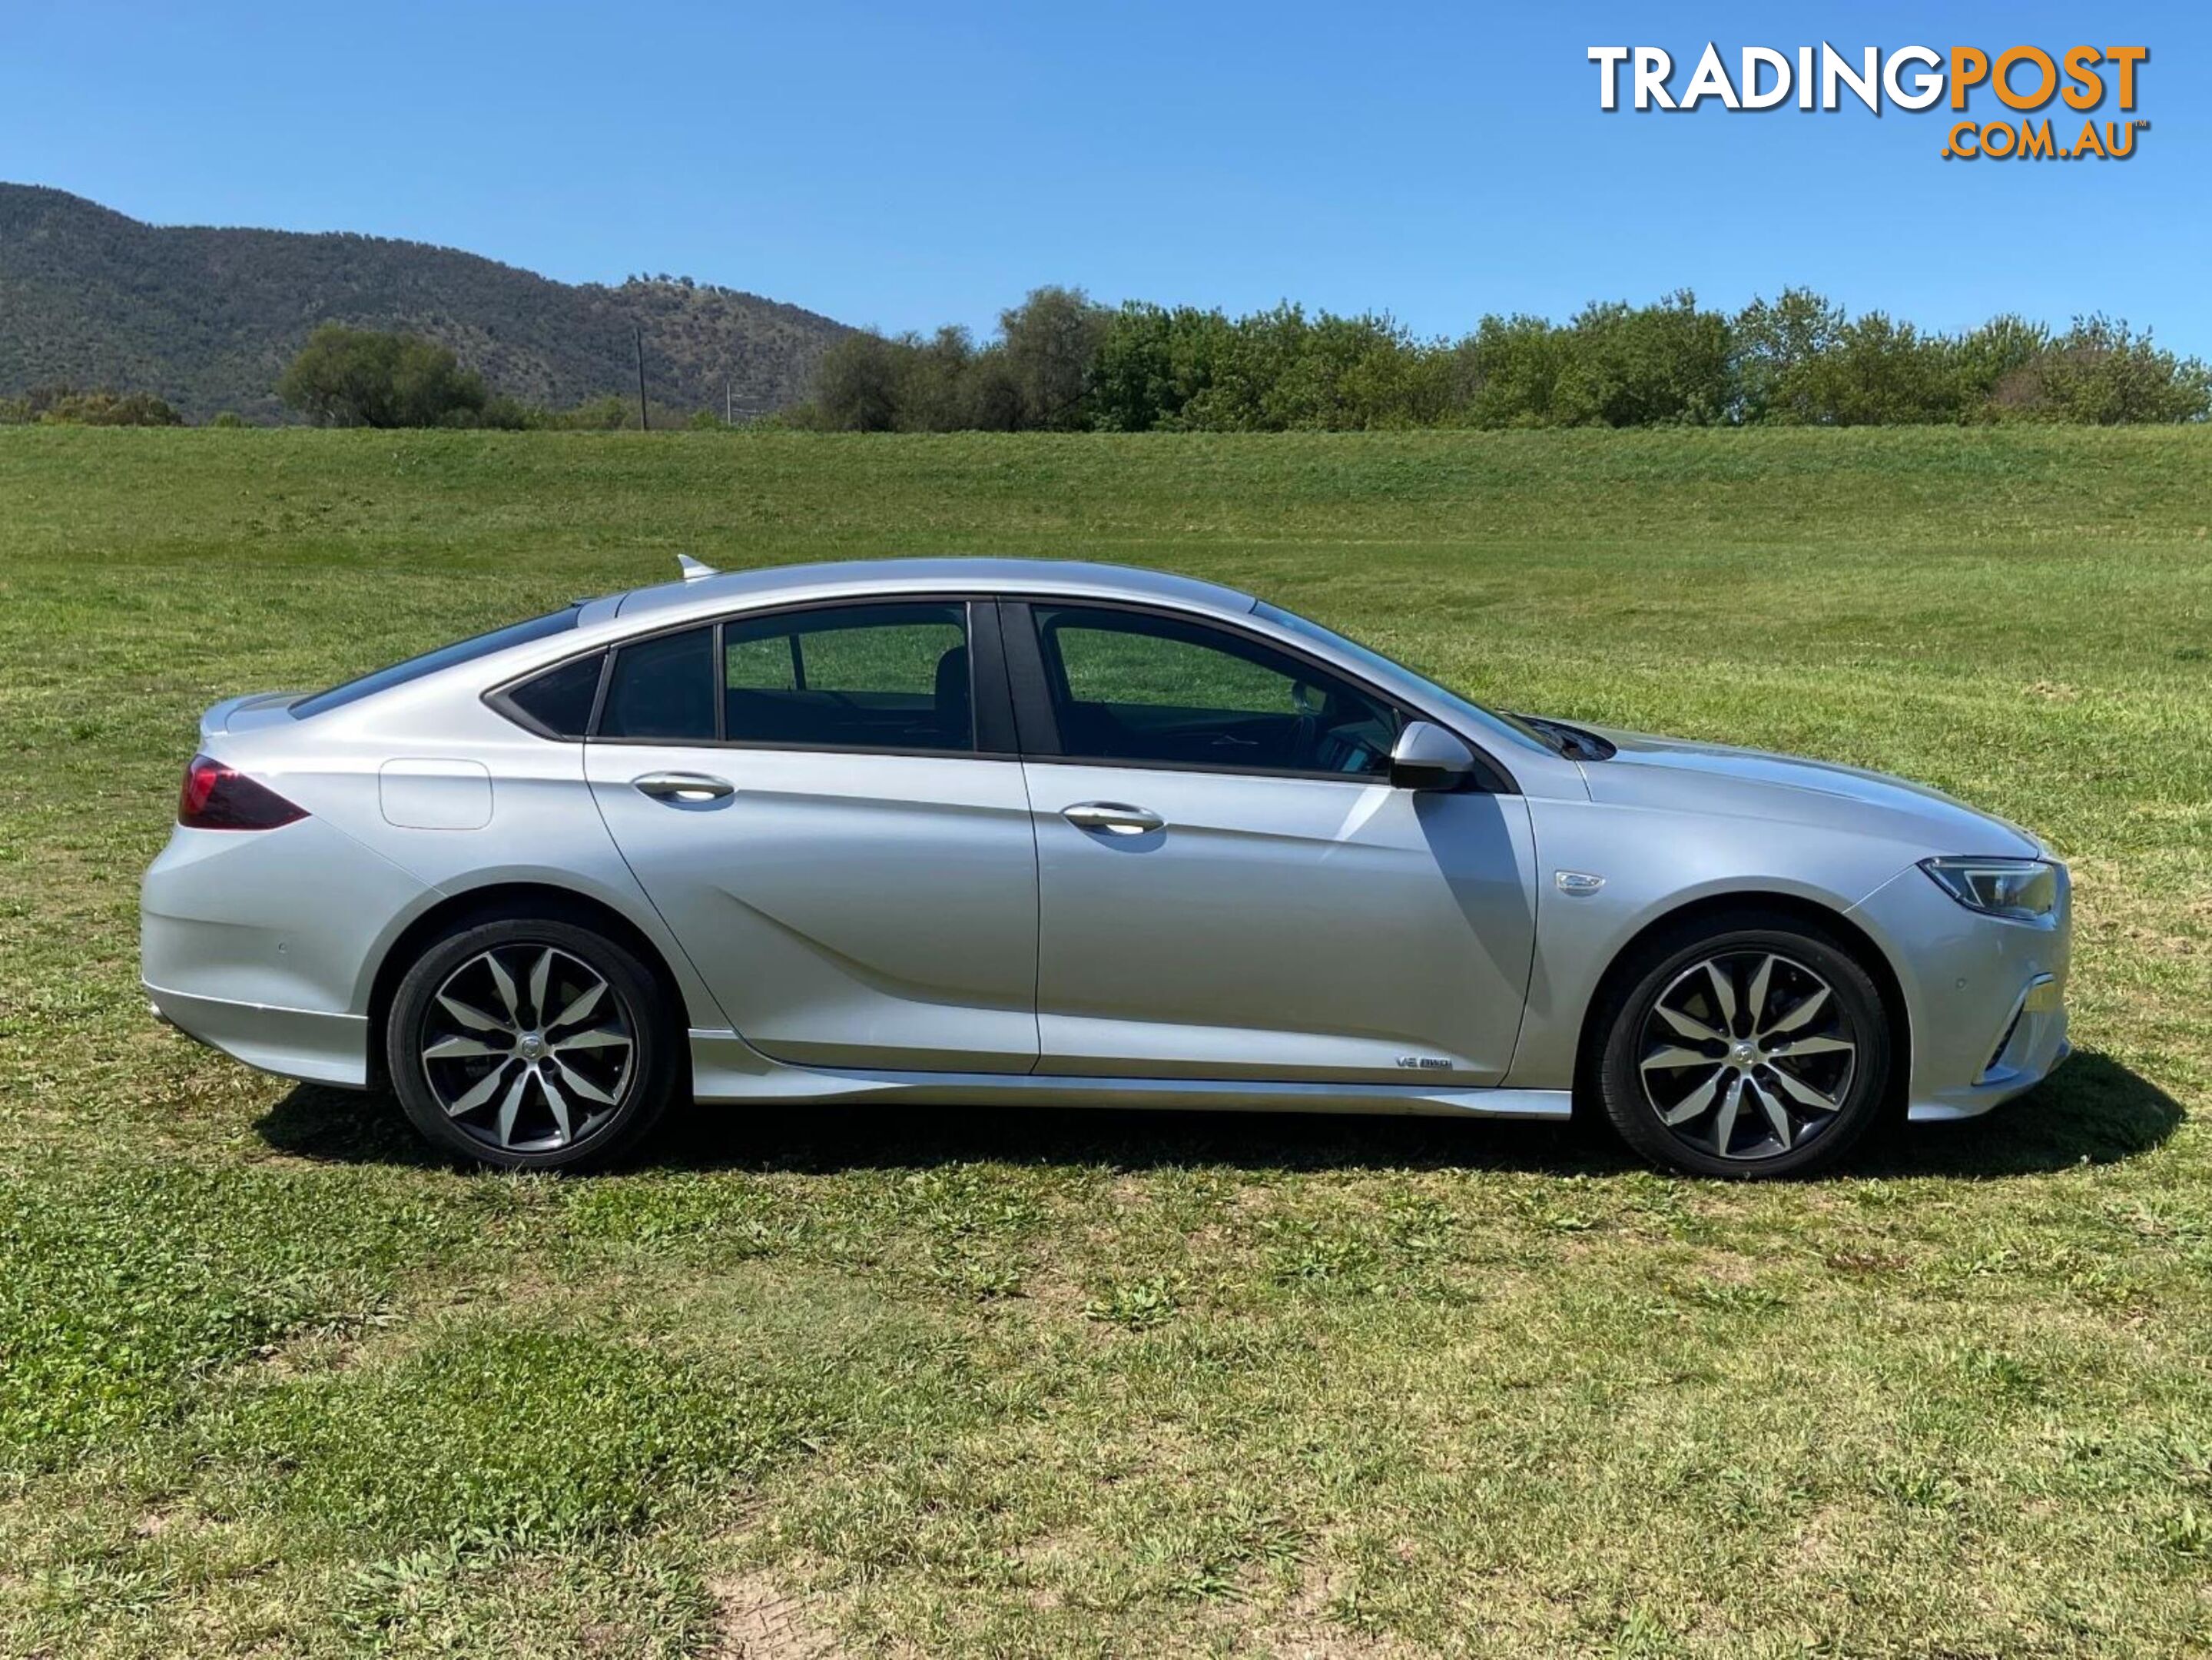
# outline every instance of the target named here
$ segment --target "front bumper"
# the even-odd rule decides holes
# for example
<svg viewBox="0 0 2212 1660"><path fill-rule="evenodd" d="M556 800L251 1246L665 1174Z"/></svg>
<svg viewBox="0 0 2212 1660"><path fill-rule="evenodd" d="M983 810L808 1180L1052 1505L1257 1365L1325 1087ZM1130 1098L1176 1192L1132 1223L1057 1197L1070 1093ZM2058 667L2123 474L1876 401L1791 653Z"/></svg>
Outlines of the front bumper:
<svg viewBox="0 0 2212 1660"><path fill-rule="evenodd" d="M2058 903L2046 922L2027 923L1989 916L1960 905L1917 867L1908 867L1850 913L1883 947L1905 995L1911 1053L1907 1091L1908 1113L1913 1122L1943 1122L1978 1116L2039 1085L2069 1053L2064 997L2070 956L2070 891L2065 869L2060 865Z"/></svg>

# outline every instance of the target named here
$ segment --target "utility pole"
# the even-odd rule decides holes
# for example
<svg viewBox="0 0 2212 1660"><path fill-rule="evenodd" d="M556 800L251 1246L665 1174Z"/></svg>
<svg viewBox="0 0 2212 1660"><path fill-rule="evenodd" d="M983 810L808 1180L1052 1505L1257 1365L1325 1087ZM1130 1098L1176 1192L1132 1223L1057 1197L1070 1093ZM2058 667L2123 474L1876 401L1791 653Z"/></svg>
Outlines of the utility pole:
<svg viewBox="0 0 2212 1660"><path fill-rule="evenodd" d="M733 413L733 386L732 381L726 378L726 410L725 425L730 426L734 424Z"/></svg>
<svg viewBox="0 0 2212 1660"><path fill-rule="evenodd" d="M641 431L649 431L649 419L647 410L645 374L642 353L642 334L641 324L633 324L635 345L639 409Z"/></svg>

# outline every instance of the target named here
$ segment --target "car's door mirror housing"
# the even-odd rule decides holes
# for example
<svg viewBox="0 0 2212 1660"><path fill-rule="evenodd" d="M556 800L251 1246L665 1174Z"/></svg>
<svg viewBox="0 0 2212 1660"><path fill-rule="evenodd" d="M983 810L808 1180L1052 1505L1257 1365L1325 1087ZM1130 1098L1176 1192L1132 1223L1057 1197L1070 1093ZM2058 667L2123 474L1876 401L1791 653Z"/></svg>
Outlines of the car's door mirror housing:
<svg viewBox="0 0 2212 1660"><path fill-rule="evenodd" d="M1468 745L1455 734L1432 722L1415 719L1401 731L1391 753L1390 783L1396 787L1423 791L1452 790L1462 787L1476 772L1476 757Z"/></svg>

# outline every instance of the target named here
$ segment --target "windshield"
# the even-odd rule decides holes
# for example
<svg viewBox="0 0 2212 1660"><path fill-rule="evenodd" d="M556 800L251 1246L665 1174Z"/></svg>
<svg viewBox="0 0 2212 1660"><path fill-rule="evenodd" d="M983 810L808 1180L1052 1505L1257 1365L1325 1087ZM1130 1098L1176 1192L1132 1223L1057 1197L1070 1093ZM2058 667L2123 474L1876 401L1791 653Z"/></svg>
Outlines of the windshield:
<svg viewBox="0 0 2212 1660"><path fill-rule="evenodd" d="M1555 755L1563 752L1559 742L1518 717L1497 712L1475 704L1378 652L1311 621L1262 601L1255 605L1255 615L1332 648L1336 653L1371 670L1381 678L1406 678L1416 681L1434 701L1476 726L1512 741Z"/></svg>
<svg viewBox="0 0 2212 1660"><path fill-rule="evenodd" d="M382 669L297 701L289 707L295 719L306 719L453 666L575 628L580 617L580 605L572 605L558 611L525 621L449 645Z"/></svg>

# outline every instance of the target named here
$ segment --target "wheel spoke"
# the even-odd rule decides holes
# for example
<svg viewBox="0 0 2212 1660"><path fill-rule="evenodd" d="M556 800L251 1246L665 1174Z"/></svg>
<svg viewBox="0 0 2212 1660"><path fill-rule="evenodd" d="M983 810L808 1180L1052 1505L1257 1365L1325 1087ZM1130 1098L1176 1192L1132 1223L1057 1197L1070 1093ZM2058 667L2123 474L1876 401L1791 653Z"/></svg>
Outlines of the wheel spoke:
<svg viewBox="0 0 2212 1660"><path fill-rule="evenodd" d="M1723 1025L1729 1034L1733 1032L1737 1014L1737 1004L1735 992L1729 976L1723 970L1717 959L1709 959L1705 964L1708 978L1712 987L1717 1004L1721 1014Z"/></svg>
<svg viewBox="0 0 2212 1660"><path fill-rule="evenodd" d="M1747 1012L1752 1031L1755 1035L1761 1029L1771 988L1772 973L1778 964L1778 958L1770 953L1763 958L1752 980L1747 996Z"/></svg>
<svg viewBox="0 0 2212 1660"><path fill-rule="evenodd" d="M1660 1049L1640 1062L1641 1067L1645 1070L1685 1067L1713 1063L1713 1058L1703 1052L1670 1045Z"/></svg>
<svg viewBox="0 0 2212 1660"><path fill-rule="evenodd" d="M1674 1106L1662 1114L1662 1122L1670 1127L1679 1126L1693 1119L1711 1106L1717 1094L1723 1070L1716 1064L1714 1073Z"/></svg>
<svg viewBox="0 0 2212 1660"><path fill-rule="evenodd" d="M1680 1036L1693 1041L1723 1043L1728 1042L1728 1035L1703 1024L1680 1011L1662 1004L1656 1008L1656 1014Z"/></svg>
<svg viewBox="0 0 2212 1660"><path fill-rule="evenodd" d="M1789 1056L1792 1058L1823 1053L1855 1053L1856 1045L1849 1040L1828 1036L1816 1036L1790 1039L1768 1048L1767 1052L1771 1057Z"/></svg>
<svg viewBox="0 0 2212 1660"><path fill-rule="evenodd" d="M509 1066L504 1063L493 1069L463 1094L447 1106L447 1116L456 1117L483 1105L490 1100L509 1070Z"/></svg>
<svg viewBox="0 0 2212 1660"><path fill-rule="evenodd" d="M486 964L490 976L506 1009L508 1019L519 1027L521 1023L520 999L516 985L509 971L500 963L495 952L486 952L483 959Z"/></svg>
<svg viewBox="0 0 2212 1660"><path fill-rule="evenodd" d="M1739 1111L1744 1084L1743 1075L1740 1073L1730 1076L1724 1090L1715 1128L1715 1149L1722 1157L1727 1156Z"/></svg>
<svg viewBox="0 0 2212 1660"><path fill-rule="evenodd" d="M542 1025L544 1020L550 980L554 961L554 951L548 946L541 953L532 970L529 981L529 1000L533 1019Z"/></svg>
<svg viewBox="0 0 2212 1660"><path fill-rule="evenodd" d="M1793 1146L1793 1133L1787 1109L1778 1096L1761 1087L1756 1079L1746 1079L1746 1091L1753 1097L1773 1129L1783 1149L1788 1151Z"/></svg>
<svg viewBox="0 0 2212 1660"><path fill-rule="evenodd" d="M577 1093L590 1101L611 1106L616 1104L617 1098L575 1071L566 1063L556 1058L551 1063L563 1081Z"/></svg>
<svg viewBox="0 0 2212 1660"><path fill-rule="evenodd" d="M1840 1102L1793 1075L1783 1067L1772 1067L1772 1075L1784 1092L1801 1106L1824 1115L1832 1114L1840 1110Z"/></svg>
<svg viewBox="0 0 2212 1660"><path fill-rule="evenodd" d="M425 1060L508 1056L513 1052L507 1048L484 1043L481 1039L453 1034L424 1048L422 1054Z"/></svg>
<svg viewBox="0 0 2212 1660"><path fill-rule="evenodd" d="M456 1000L441 990L435 1000L456 1022L474 1031L490 1033L509 1033L514 1030L512 1026Z"/></svg>
<svg viewBox="0 0 2212 1660"><path fill-rule="evenodd" d="M1830 994L1829 988L1823 983L1773 1024L1763 1036L1780 1036L1800 1030L1826 1005Z"/></svg>
<svg viewBox="0 0 2212 1660"><path fill-rule="evenodd" d="M573 1140L574 1134L569 1104L566 1097L542 1068L538 1074L539 1085L544 1095L556 1127L558 1144L565 1145Z"/></svg>
<svg viewBox="0 0 2212 1660"><path fill-rule="evenodd" d="M502 1147L511 1146L515 1122L533 1074L529 1067L520 1068L513 1085L502 1100L498 1111L496 1128L497 1140Z"/></svg>
<svg viewBox="0 0 2212 1660"><path fill-rule="evenodd" d="M606 989L605 981L596 981L580 994L555 1018L545 1023L545 1030L568 1025L583 1018L595 1009Z"/></svg>
<svg viewBox="0 0 2212 1660"><path fill-rule="evenodd" d="M575 1049L595 1049L629 1045L633 1040L618 1028L610 1026L591 1028L554 1041L548 1047L556 1053Z"/></svg>

